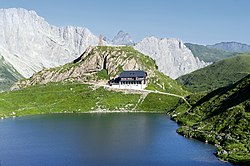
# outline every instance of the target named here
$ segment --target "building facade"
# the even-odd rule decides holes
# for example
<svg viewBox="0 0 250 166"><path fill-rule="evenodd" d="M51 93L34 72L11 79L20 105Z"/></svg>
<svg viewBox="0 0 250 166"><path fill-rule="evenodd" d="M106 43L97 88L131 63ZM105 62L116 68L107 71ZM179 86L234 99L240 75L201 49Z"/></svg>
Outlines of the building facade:
<svg viewBox="0 0 250 166"><path fill-rule="evenodd" d="M125 71L121 72L118 78L116 79L115 83L111 84L109 84L113 86L114 87L115 87L123 89L144 89L146 87L147 83L147 73L145 71L141 70L128 70L130 71Z"/></svg>

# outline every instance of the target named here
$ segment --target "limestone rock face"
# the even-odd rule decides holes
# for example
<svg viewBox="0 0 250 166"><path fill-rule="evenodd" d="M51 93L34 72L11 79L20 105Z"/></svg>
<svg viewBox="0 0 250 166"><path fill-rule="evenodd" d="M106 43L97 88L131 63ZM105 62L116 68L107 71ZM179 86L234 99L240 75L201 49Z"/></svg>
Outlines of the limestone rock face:
<svg viewBox="0 0 250 166"><path fill-rule="evenodd" d="M155 37L147 37L149 38L145 38L134 46L134 48L142 53L151 57L156 60L155 61L159 68L159 70L168 76L174 79L178 78L180 76L191 72L204 67L208 65L209 64L199 60L199 59L194 57L192 53L183 43L183 42L177 39L166 39L168 38L159 39Z"/></svg>
<svg viewBox="0 0 250 166"><path fill-rule="evenodd" d="M33 11L29 11L24 9L19 9L13 8L11 9L0 9L0 53L4 58L8 62L21 74L25 77L30 77L34 73L43 69L44 68L49 68L58 66L69 62L80 56L89 45L98 45L98 37L94 36L87 28L74 27L70 26L66 27L58 27L49 25L44 19L40 17Z"/></svg>

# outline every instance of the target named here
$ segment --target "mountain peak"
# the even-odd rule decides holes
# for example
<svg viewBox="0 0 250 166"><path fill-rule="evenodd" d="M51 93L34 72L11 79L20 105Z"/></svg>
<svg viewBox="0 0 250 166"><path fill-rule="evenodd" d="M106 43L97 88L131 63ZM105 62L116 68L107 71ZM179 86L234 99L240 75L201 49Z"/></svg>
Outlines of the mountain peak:
<svg viewBox="0 0 250 166"><path fill-rule="evenodd" d="M116 34L118 35L122 35L127 34L122 30L121 30Z"/></svg>
<svg viewBox="0 0 250 166"><path fill-rule="evenodd" d="M113 37L112 43L115 45L132 45L134 44L134 40L133 42L132 38L129 33L125 33L124 31L120 30L114 38Z"/></svg>
<svg viewBox="0 0 250 166"><path fill-rule="evenodd" d="M34 17L39 18L44 20L42 17L38 16L38 14L33 10L29 10L22 8L9 8L7 9L0 9L0 13L4 13L5 16L15 15L20 17L24 17L28 15L32 15Z"/></svg>
<svg viewBox="0 0 250 166"><path fill-rule="evenodd" d="M27 12L31 13L36 14L36 12L32 10L28 10L23 8L9 8L5 9L4 8L0 9L1 12L4 12L2 11L12 13L23 12Z"/></svg>

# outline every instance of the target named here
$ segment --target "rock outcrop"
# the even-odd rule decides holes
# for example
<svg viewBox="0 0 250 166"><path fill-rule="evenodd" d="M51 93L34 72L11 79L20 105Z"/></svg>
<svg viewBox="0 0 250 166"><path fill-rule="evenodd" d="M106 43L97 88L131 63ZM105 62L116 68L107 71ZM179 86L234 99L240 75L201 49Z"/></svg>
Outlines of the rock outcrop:
<svg viewBox="0 0 250 166"><path fill-rule="evenodd" d="M29 77L36 72L41 70L44 68L49 68L58 66L69 62L73 60L83 53L86 48L91 45L98 45L98 37L94 36L87 28L74 27L70 26L66 27L58 27L49 25L45 20L37 15L36 12L23 9L17 9L13 8L11 9L0 9L0 53L8 63L9 63L21 74L25 77Z"/></svg>
<svg viewBox="0 0 250 166"><path fill-rule="evenodd" d="M135 49L143 53L144 54L149 56L156 60L156 64L159 66L159 70L168 76L174 79L178 78L180 76L191 72L204 67L208 65L209 64L199 60L198 58L193 56L192 52L183 44L183 42L177 39L166 39L168 38L159 39L155 37L147 37L149 38L145 38L134 46Z"/></svg>

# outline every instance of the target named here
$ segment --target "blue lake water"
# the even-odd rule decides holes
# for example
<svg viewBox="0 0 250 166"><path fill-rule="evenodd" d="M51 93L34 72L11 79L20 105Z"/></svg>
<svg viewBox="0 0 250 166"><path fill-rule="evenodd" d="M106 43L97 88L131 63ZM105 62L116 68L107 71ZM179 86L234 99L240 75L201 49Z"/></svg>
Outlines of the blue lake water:
<svg viewBox="0 0 250 166"><path fill-rule="evenodd" d="M191 139L184 138L175 132L178 127L176 123L170 120L168 116L162 114L126 113L116 113L112 114L64 114L42 115L30 116L0 120L0 165L4 166L62 166L117 166L161 166L188 165L192 166L221 165L229 165L231 164L220 161L214 156L215 148L214 146Z"/></svg>

